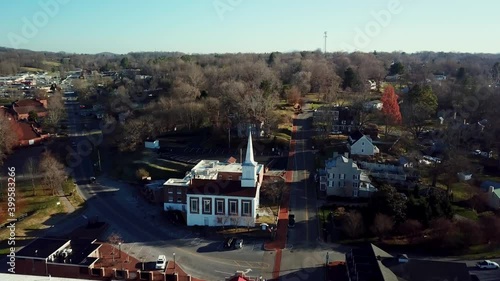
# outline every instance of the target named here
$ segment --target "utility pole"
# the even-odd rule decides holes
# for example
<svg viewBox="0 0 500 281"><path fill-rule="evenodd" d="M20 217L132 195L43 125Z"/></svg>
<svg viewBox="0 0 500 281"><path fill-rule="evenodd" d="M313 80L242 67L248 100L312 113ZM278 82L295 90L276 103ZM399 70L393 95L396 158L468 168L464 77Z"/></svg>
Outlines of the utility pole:
<svg viewBox="0 0 500 281"><path fill-rule="evenodd" d="M327 37L327 33L325 30L324 35L324 54L326 58L326 51L327 53L326 49Z"/></svg>
<svg viewBox="0 0 500 281"><path fill-rule="evenodd" d="M100 156L100 152L98 148L98 159L99 171L102 172L101 163Z"/></svg>

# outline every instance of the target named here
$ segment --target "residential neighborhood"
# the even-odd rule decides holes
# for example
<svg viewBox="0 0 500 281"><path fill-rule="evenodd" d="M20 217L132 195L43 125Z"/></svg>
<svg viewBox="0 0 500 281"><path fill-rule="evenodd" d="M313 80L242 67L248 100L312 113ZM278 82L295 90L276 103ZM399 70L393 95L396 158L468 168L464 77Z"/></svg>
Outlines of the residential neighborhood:
<svg viewBox="0 0 500 281"><path fill-rule="evenodd" d="M398 2L310 3L224 1L175 3L168 1L101 3L47 0L36 5L0 3L3 13L0 41L0 221L0 280L27 280L272 281L284 280L393 281L500 281L500 58L498 39L488 33L498 20L496 3L477 16L478 3L448 5ZM470 13L470 18L457 20L456 14ZM459 28L461 37L445 32Z"/></svg>

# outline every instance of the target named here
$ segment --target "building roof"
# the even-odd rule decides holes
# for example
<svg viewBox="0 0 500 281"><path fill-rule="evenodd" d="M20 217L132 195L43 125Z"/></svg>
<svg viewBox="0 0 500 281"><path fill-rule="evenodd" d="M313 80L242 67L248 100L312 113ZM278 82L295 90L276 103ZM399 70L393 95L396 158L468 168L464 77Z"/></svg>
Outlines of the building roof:
<svg viewBox="0 0 500 281"><path fill-rule="evenodd" d="M351 145L355 143L365 135L358 130L357 130L355 131L349 135L349 142Z"/></svg>
<svg viewBox="0 0 500 281"><path fill-rule="evenodd" d="M74 278L46 276L25 275L16 273L17 274L7 273L0 273L0 280L19 281L95 281L95 279L84 279L80 278L76 279Z"/></svg>
<svg viewBox="0 0 500 281"><path fill-rule="evenodd" d="M486 181L482 182L480 187L484 190L488 190L491 185L494 189L495 190L500 189L500 182L490 181Z"/></svg>
<svg viewBox="0 0 500 281"><path fill-rule="evenodd" d="M41 112L45 112L48 110L44 107L43 103L37 100L27 99L23 100L17 101L13 103L13 110L19 114L26 114L32 111L39 113Z"/></svg>
<svg viewBox="0 0 500 281"><path fill-rule="evenodd" d="M13 121L12 126L13 129L16 133L19 141L25 140L29 140L36 139L40 137L33 129L33 127L29 124L25 122L17 122Z"/></svg>
<svg viewBox="0 0 500 281"><path fill-rule="evenodd" d="M199 195L220 196L245 197L255 198L257 190L257 187L241 187L241 180L215 180L197 179L193 179L190 185L187 190L187 194Z"/></svg>
<svg viewBox="0 0 500 281"><path fill-rule="evenodd" d="M351 276L357 275L360 281L366 280L369 281L410 281L443 280L470 281L470 277L466 263L436 261L413 259L409 259L404 255L407 262L400 262L398 258L391 255L372 244L368 244L360 248L354 249L348 254L346 260L349 270Z"/></svg>
<svg viewBox="0 0 500 281"><path fill-rule="evenodd" d="M393 258L393 259L384 260L382 263L399 277L400 280L411 281L435 280L471 281L470 276L466 263L425 260L410 259L405 263L399 263L397 259Z"/></svg>
<svg viewBox="0 0 500 281"><path fill-rule="evenodd" d="M76 239L70 241L70 246L72 250L71 263L75 264L90 265L98 259L90 257L88 256L102 245L101 244L93 243L96 241L92 239Z"/></svg>
<svg viewBox="0 0 500 281"><path fill-rule="evenodd" d="M41 258L45 259L64 246L70 241L65 239L42 238L38 238L27 245L17 252L15 256L22 257Z"/></svg>
<svg viewBox="0 0 500 281"><path fill-rule="evenodd" d="M53 260L50 261L56 263L63 262L56 252L70 249L68 260L64 261L64 263L90 265L98 259L96 258L89 257L90 254L100 247L100 244L95 244L95 239L76 239L72 240L64 239L38 238L20 250L16 255L20 257L31 258L46 259L52 256Z"/></svg>

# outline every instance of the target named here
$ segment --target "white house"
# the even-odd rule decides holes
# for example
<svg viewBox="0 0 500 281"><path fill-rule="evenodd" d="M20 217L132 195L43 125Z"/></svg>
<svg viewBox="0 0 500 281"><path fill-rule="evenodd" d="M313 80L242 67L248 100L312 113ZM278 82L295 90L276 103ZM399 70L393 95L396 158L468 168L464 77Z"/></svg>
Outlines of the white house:
<svg viewBox="0 0 500 281"><path fill-rule="evenodd" d="M327 196L358 197L370 197L377 189L372 184L366 172L358 167L357 164L353 162L353 160L341 155L334 153L333 157L325 162L325 168L320 177L320 191L325 192Z"/></svg>
<svg viewBox="0 0 500 281"><path fill-rule="evenodd" d="M170 179L164 183L164 210L178 210L186 213L187 226L201 225L210 226L232 225L243 226L254 226L259 202L260 189L264 174L264 166L254 161L252 137L249 133L245 160L243 163L223 162L216 160L202 160L182 179Z"/></svg>
<svg viewBox="0 0 500 281"><path fill-rule="evenodd" d="M480 188L487 192L487 201L489 206L494 209L500 209L500 182L489 181L485 181L481 184Z"/></svg>
<svg viewBox="0 0 500 281"><path fill-rule="evenodd" d="M348 147L350 151L351 155L357 155L372 156L379 153L379 151L378 147L373 144L372 140L369 136L365 135L358 131L356 131L349 136L348 143Z"/></svg>
<svg viewBox="0 0 500 281"><path fill-rule="evenodd" d="M372 100L374 101L369 101L364 103L363 106L366 111L378 110L382 110L383 106L383 102L379 100Z"/></svg>

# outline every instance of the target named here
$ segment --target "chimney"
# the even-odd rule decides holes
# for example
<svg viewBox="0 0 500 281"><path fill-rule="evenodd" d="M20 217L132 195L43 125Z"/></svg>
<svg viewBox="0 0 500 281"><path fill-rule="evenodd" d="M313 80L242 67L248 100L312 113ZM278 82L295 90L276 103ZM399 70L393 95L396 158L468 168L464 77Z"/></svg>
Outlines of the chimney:
<svg viewBox="0 0 500 281"><path fill-rule="evenodd" d="M489 186L488 189L488 193L491 193L489 194L493 193L495 188L493 186Z"/></svg>
<svg viewBox="0 0 500 281"><path fill-rule="evenodd" d="M347 152L345 152L344 155L345 158L349 158L349 153Z"/></svg>

